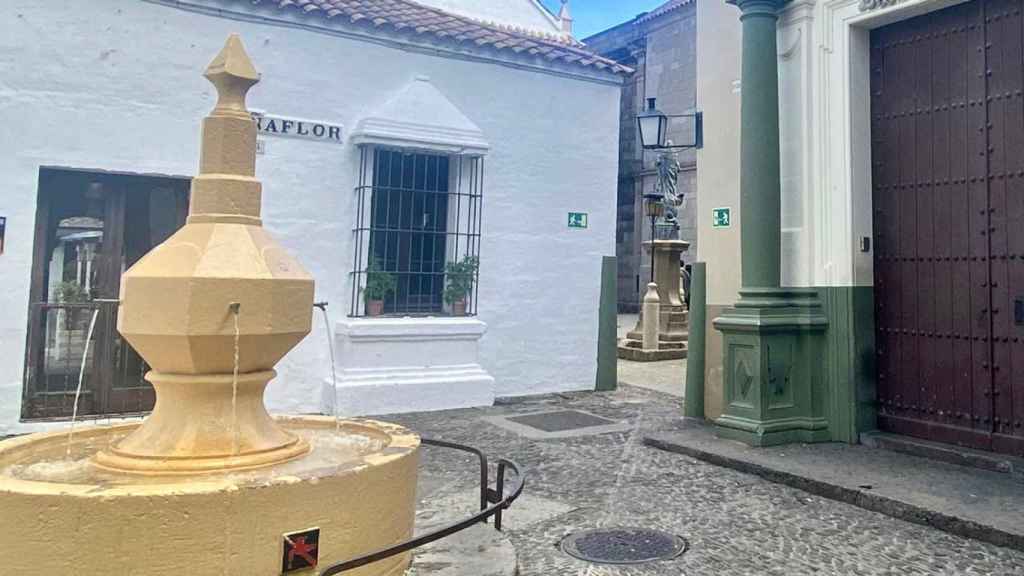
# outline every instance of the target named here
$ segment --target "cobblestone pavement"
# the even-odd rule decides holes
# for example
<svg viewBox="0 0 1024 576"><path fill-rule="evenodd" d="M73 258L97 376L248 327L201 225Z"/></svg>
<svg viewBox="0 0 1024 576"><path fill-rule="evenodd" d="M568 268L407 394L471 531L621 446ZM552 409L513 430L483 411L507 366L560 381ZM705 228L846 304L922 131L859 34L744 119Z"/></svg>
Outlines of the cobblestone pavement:
<svg viewBox="0 0 1024 576"><path fill-rule="evenodd" d="M1024 553L962 538L819 497L735 471L641 445L642 432L678 429L679 399L648 390L627 386L614 393L581 393L540 397L489 408L403 415L383 418L405 424L424 435L479 446L490 454L512 457L527 469L528 481L524 497L507 513L505 529L518 550L521 576L748 575L1024 575ZM573 531L602 526L637 526L657 528L687 537L691 549L678 559L640 566L616 567L592 565L570 558L556 547L561 538ZM452 452L428 448L422 463L420 515L432 521L465 516L473 510L474 461ZM574 408L630 425L628 432L531 440L481 418Z"/></svg>
<svg viewBox="0 0 1024 576"><path fill-rule="evenodd" d="M619 359L617 363L617 370L618 382L649 389L681 397L684 393L687 363L687 359L652 362L637 362ZM620 314L617 319L618 335L619 340L625 337L626 333L634 328L638 319L638 315L632 314Z"/></svg>

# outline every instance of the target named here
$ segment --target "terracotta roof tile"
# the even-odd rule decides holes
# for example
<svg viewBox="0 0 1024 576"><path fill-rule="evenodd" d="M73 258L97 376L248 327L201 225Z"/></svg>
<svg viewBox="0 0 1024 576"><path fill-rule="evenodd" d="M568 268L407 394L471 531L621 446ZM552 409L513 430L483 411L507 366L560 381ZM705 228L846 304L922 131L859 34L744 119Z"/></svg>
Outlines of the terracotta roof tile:
<svg viewBox="0 0 1024 576"><path fill-rule="evenodd" d="M590 52L578 41L571 37L545 34L510 26L482 22L419 4L411 0L245 0L248 4L274 7L282 11L297 11L311 18L320 18L330 21L341 19L352 25L369 30L386 29L411 35L430 35L450 43L470 43L478 47L486 47L505 52L538 55L549 61L580 67L609 70L619 74L629 74L632 69ZM242 3L242 0L222 0L226 3ZM673 0L670 4L677 1L687 2L691 0Z"/></svg>

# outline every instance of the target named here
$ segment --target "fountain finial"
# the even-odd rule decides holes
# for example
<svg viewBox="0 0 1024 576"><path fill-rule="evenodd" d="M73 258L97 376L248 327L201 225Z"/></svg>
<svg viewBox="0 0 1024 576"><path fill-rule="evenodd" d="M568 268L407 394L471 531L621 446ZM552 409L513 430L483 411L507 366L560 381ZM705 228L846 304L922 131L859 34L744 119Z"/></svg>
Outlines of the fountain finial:
<svg viewBox="0 0 1024 576"><path fill-rule="evenodd" d="M207 67L204 75L217 89L219 98L212 115L231 115L248 118L250 112L246 109L245 98L248 90L260 81L260 76L246 52L238 34L231 34L222 49Z"/></svg>
<svg viewBox="0 0 1024 576"><path fill-rule="evenodd" d="M214 108L203 121L199 176L193 181L189 223L238 223L261 226L261 185L255 176L257 126L246 106L247 91L258 82L260 77L246 52L238 35L233 33L203 74L217 89L218 99Z"/></svg>

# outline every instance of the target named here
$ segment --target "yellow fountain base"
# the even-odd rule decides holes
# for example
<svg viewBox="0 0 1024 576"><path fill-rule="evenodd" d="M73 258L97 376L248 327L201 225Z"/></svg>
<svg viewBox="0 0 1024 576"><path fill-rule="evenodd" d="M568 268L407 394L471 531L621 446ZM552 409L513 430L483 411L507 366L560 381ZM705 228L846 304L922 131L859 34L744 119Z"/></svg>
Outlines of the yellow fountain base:
<svg viewBox="0 0 1024 576"><path fill-rule="evenodd" d="M96 465L93 459L136 429L139 424L81 427L76 430L70 459L66 457L67 432L31 435L0 442L0 574L74 574L78 576L224 576L274 576L282 574L284 535L319 527L319 567L324 567L404 540L413 534L419 438L403 427L372 421L344 421L338 431L332 417L291 417L276 420L284 430L312 446L309 454L272 467L215 474L160 476L119 473ZM399 576L408 568L410 556L405 554L346 573L355 576ZM315 569L296 573L304 576L320 573Z"/></svg>
<svg viewBox="0 0 1024 576"><path fill-rule="evenodd" d="M153 384L159 400L144 424L122 440L96 454L94 464L115 472L160 475L235 471L277 465L302 456L310 450L309 443L297 435L282 429L267 412L263 402L264 389L277 372L270 370L238 375L235 379L230 374L180 375L150 371L145 378ZM236 424L232 424L232 413Z"/></svg>

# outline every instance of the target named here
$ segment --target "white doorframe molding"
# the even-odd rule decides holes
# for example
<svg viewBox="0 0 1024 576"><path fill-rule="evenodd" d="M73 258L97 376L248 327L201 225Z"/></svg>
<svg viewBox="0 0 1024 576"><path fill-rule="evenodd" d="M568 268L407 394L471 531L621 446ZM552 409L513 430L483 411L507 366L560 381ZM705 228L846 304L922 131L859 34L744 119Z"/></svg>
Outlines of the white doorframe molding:
<svg viewBox="0 0 1024 576"><path fill-rule="evenodd" d="M830 0L817 4L814 80L817 96L813 102L815 144L808 146L808 160L814 171L814 189L820 201L816 203L814 226L815 254L813 284L819 286L870 286L874 284L872 252L860 252L859 238L872 236L872 217L870 74L870 31L875 28L954 5L965 0L909 0L875 8L859 0Z"/></svg>

